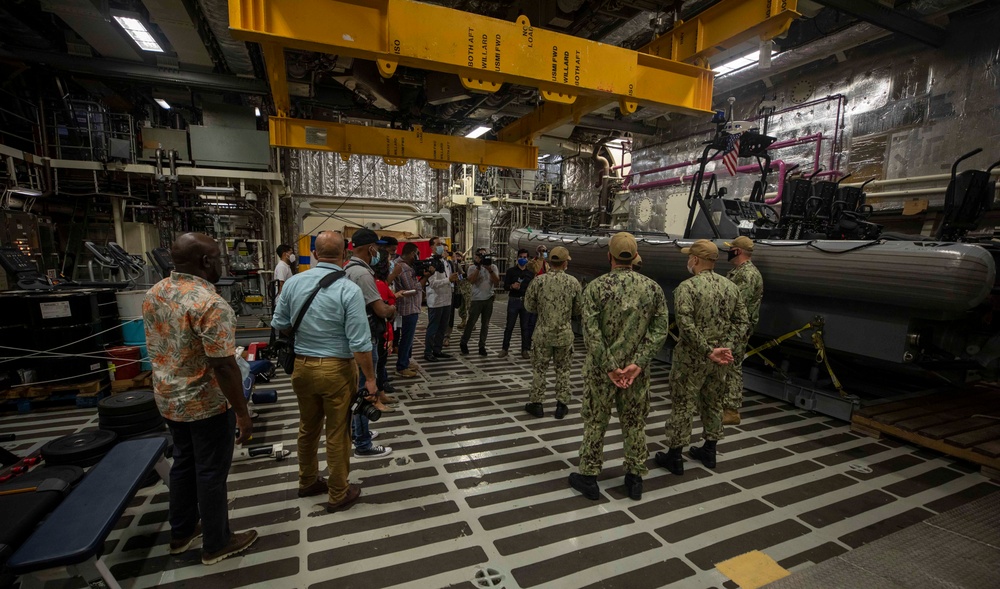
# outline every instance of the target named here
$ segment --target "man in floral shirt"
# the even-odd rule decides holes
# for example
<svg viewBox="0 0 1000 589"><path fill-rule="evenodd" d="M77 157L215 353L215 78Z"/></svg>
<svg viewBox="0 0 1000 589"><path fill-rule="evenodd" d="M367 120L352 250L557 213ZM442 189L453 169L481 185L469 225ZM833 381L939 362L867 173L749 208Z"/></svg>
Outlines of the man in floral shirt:
<svg viewBox="0 0 1000 589"><path fill-rule="evenodd" d="M209 566L246 549L258 538L255 530L233 534L228 522L227 480L235 442L243 443L252 434L252 425L243 392L241 373L235 359L235 316L229 305L217 294L213 285L220 278L222 266L218 242L205 234L187 233L177 238L170 250L176 271L150 289L143 303L143 315L148 349L153 369L153 385L158 408L168 424L174 444L170 483L169 519L171 526L170 554L179 554L188 550L198 536L204 533L202 562ZM239 438L233 434L238 425Z"/></svg>

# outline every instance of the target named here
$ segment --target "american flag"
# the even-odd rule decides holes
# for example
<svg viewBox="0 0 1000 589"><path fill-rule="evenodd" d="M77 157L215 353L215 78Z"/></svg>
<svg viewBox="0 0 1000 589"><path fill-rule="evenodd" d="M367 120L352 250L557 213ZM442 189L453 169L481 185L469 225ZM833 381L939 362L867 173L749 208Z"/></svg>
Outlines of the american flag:
<svg viewBox="0 0 1000 589"><path fill-rule="evenodd" d="M733 134L728 137L726 149L723 156L723 163L731 176L735 176L737 172L739 147L740 148L739 139L740 135L737 134Z"/></svg>

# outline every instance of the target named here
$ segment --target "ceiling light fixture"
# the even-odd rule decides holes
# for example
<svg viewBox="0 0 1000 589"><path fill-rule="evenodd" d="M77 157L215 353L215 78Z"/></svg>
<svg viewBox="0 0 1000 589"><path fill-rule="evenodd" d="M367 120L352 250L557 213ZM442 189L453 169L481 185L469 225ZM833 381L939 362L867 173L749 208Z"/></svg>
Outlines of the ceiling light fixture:
<svg viewBox="0 0 1000 589"><path fill-rule="evenodd" d="M32 198L35 198L43 196L43 192L36 190L28 188L24 188L15 186L15 187L9 189L10 193Z"/></svg>
<svg viewBox="0 0 1000 589"><path fill-rule="evenodd" d="M121 16L115 15L113 17L116 21L142 50L152 52L163 53L164 51L143 23L137 18L126 16Z"/></svg>
<svg viewBox="0 0 1000 589"><path fill-rule="evenodd" d="M713 71L716 77L719 77L744 68L750 66L760 63L760 51L759 49L713 67ZM772 50L771 55L772 57L779 52Z"/></svg>
<svg viewBox="0 0 1000 589"><path fill-rule="evenodd" d="M154 98L154 101L162 108L166 110L170 110L171 106L164 99L158 98Z"/></svg>
<svg viewBox="0 0 1000 589"><path fill-rule="evenodd" d="M492 130L492 128L487 126L478 126L464 137L469 138L473 139L478 138Z"/></svg>

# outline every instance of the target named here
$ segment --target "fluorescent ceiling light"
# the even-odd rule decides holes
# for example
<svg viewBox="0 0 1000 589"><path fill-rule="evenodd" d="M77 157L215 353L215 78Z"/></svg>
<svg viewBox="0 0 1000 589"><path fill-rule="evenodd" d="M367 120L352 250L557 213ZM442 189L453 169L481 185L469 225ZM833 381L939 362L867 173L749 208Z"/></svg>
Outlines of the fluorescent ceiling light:
<svg viewBox="0 0 1000 589"><path fill-rule="evenodd" d="M113 16L116 21L142 50L161 53L165 52L139 19L125 16Z"/></svg>
<svg viewBox="0 0 1000 589"><path fill-rule="evenodd" d="M36 190L28 188L14 187L9 189L10 193L33 198L41 197L43 194L43 192Z"/></svg>
<svg viewBox="0 0 1000 589"><path fill-rule="evenodd" d="M158 98L154 98L154 101L162 108L166 110L170 110L171 106L164 99Z"/></svg>
<svg viewBox="0 0 1000 589"><path fill-rule="evenodd" d="M483 126L479 126L465 136L467 138L478 138L492 130L491 127Z"/></svg>
<svg viewBox="0 0 1000 589"><path fill-rule="evenodd" d="M725 75L752 65L758 64L760 57L760 51L759 49L716 66L712 68L716 77ZM772 57L779 52L773 50L771 54Z"/></svg>
<svg viewBox="0 0 1000 589"><path fill-rule="evenodd" d="M255 107L255 115L256 117L260 117L261 116L261 112L259 107Z"/></svg>

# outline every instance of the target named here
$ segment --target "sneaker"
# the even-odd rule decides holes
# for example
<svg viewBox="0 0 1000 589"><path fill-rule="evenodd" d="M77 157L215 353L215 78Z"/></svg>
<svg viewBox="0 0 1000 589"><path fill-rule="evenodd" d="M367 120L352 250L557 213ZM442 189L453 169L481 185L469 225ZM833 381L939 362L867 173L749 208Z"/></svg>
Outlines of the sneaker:
<svg viewBox="0 0 1000 589"><path fill-rule="evenodd" d="M249 548L258 539L258 533L254 530L247 530L249 531L238 533L233 533L227 546L216 552L202 552L202 561L203 565L210 565L215 564L229 557L240 553Z"/></svg>
<svg viewBox="0 0 1000 589"><path fill-rule="evenodd" d="M523 350L521 353L521 357L524 359L530 359L530 354L528 350Z"/></svg>
<svg viewBox="0 0 1000 589"><path fill-rule="evenodd" d="M544 416L544 411L542 403L527 403L524 408L526 412L536 417L540 418Z"/></svg>
<svg viewBox="0 0 1000 589"><path fill-rule="evenodd" d="M505 358L507 357L509 353L507 349L502 349L498 354L498 358Z"/></svg>
<svg viewBox="0 0 1000 589"><path fill-rule="evenodd" d="M434 353L434 357L437 359L442 360L446 360L453 359L453 356L449 354L445 353Z"/></svg>
<svg viewBox="0 0 1000 589"><path fill-rule="evenodd" d="M380 433L376 430L369 430L370 438L372 440L376 439ZM355 443L352 439L352 447L353 445L354 447Z"/></svg>
<svg viewBox="0 0 1000 589"><path fill-rule="evenodd" d="M391 447L386 447L374 445L367 450L362 450L354 449L354 459L371 459L384 457L390 455L392 451Z"/></svg>
<svg viewBox="0 0 1000 589"><path fill-rule="evenodd" d="M405 369L396 371L396 375L397 375L403 378L415 378L419 375L417 372L409 368Z"/></svg>
<svg viewBox="0 0 1000 589"><path fill-rule="evenodd" d="M361 493L360 485L356 484L349 484L347 492L344 499L336 503L327 503L327 511L331 513L346 509L356 501L360 497Z"/></svg>
<svg viewBox="0 0 1000 589"><path fill-rule="evenodd" d="M300 498L305 497L309 497L327 493L329 490L327 481L321 477L317 477L316 481L312 484L304 488L300 487L297 493Z"/></svg>
<svg viewBox="0 0 1000 589"><path fill-rule="evenodd" d="M180 554L190 549L194 542L202 533L201 523L198 522L192 534L184 538L174 539L171 540L169 546L169 553L172 555Z"/></svg>
<svg viewBox="0 0 1000 589"><path fill-rule="evenodd" d="M379 393L378 401L382 403L387 405L394 404L398 402L397 398L389 395L387 390Z"/></svg>
<svg viewBox="0 0 1000 589"><path fill-rule="evenodd" d="M395 394L397 392L395 388L392 384L387 382L383 385L382 389L382 393L384 393L387 395ZM385 399L383 399L383 402L387 402ZM394 400L388 402L395 402Z"/></svg>
<svg viewBox="0 0 1000 589"><path fill-rule="evenodd" d="M478 353L481 356L486 356L489 354L488 353L485 347L480 347Z"/></svg>

